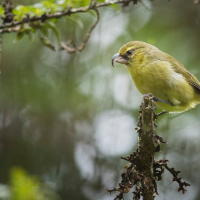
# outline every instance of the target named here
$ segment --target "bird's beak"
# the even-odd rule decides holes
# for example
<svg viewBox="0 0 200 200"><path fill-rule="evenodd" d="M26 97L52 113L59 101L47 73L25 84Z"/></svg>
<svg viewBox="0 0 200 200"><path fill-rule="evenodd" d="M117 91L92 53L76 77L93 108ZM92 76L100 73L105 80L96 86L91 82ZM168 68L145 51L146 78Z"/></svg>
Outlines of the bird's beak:
<svg viewBox="0 0 200 200"><path fill-rule="evenodd" d="M117 62L121 64L127 64L128 62L127 58L126 58L122 56L118 53L116 54L112 57L112 65L114 68L114 62Z"/></svg>

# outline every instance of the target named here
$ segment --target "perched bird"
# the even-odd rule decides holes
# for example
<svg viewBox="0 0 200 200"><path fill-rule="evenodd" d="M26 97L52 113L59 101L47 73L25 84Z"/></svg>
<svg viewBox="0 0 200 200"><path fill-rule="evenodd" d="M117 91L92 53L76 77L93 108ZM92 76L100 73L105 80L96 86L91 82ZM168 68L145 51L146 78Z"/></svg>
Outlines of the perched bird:
<svg viewBox="0 0 200 200"><path fill-rule="evenodd" d="M115 54L112 59L112 64L114 67L114 62L124 64L126 68L129 72L137 88L142 94L146 94L151 93L159 99L158 106L165 111L170 113L179 112L183 112L195 107L198 104L200 104L200 83L195 76L188 71L181 63L171 56L163 52L154 46L144 42L138 41L133 41L126 44L120 48L119 53Z"/></svg>

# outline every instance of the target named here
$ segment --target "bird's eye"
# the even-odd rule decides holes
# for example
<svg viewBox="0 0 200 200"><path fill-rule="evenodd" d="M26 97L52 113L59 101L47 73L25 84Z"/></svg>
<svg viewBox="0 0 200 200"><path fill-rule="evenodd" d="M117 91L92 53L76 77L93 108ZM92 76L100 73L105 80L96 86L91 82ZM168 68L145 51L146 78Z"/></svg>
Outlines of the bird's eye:
<svg viewBox="0 0 200 200"><path fill-rule="evenodd" d="M132 51L133 50L130 50L126 52L126 54L131 55Z"/></svg>

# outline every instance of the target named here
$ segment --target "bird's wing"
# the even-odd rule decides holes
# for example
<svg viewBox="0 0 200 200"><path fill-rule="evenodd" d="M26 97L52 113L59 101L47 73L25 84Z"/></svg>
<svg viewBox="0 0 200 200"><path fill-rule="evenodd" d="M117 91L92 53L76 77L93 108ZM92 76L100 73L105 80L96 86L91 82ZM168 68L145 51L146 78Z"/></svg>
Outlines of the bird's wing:
<svg viewBox="0 0 200 200"><path fill-rule="evenodd" d="M200 90L200 83L195 81L193 81L194 75L191 81L191 79L186 79L187 82L196 88Z"/></svg>
<svg viewBox="0 0 200 200"><path fill-rule="evenodd" d="M197 78L186 69L182 64L172 57L170 56L171 57L170 61L171 61L172 66L174 66L175 73L176 72L182 75L183 75L183 76L188 83L196 88L200 90L200 83Z"/></svg>

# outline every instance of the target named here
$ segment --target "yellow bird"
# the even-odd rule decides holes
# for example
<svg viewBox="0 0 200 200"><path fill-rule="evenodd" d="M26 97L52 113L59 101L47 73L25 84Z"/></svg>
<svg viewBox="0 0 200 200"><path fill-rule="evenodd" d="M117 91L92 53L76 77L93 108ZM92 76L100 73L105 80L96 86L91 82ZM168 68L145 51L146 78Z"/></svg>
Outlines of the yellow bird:
<svg viewBox="0 0 200 200"><path fill-rule="evenodd" d="M179 112L183 112L195 107L198 104L200 104L200 83L195 76L188 71L181 63L171 56L163 52L154 46L144 42L138 41L133 41L126 44L120 48L119 53L115 54L112 59L112 64L114 67L114 62L117 62L121 64L125 64L126 69L128 70L137 88L142 94L146 94L151 93L159 99L158 106L160 107L165 111L171 113Z"/></svg>

